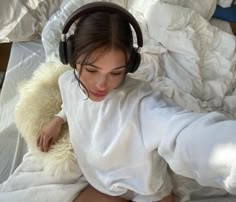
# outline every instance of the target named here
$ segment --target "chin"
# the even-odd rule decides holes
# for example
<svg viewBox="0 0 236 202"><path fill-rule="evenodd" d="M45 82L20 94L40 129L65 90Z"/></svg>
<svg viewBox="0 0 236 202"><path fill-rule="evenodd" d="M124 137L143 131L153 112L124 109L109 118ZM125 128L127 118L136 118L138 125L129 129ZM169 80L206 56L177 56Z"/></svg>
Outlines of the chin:
<svg viewBox="0 0 236 202"><path fill-rule="evenodd" d="M90 97L89 98L89 99L95 102L99 102L105 99L106 96L102 97L98 97L92 96Z"/></svg>

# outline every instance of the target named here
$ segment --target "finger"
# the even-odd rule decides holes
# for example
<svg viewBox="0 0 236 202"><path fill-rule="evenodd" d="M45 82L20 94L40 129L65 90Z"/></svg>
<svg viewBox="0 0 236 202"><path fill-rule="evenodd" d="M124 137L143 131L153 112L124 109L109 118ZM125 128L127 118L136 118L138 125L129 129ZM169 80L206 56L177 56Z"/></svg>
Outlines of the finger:
<svg viewBox="0 0 236 202"><path fill-rule="evenodd" d="M41 131L38 135L36 142L38 147L39 147L40 143L41 135Z"/></svg>
<svg viewBox="0 0 236 202"><path fill-rule="evenodd" d="M39 146L41 151L43 151L43 138L44 134L42 133L40 137Z"/></svg>
<svg viewBox="0 0 236 202"><path fill-rule="evenodd" d="M54 145L56 141L56 138L53 138L51 144Z"/></svg>
<svg viewBox="0 0 236 202"><path fill-rule="evenodd" d="M36 142L37 147L39 147L40 136L38 136Z"/></svg>
<svg viewBox="0 0 236 202"><path fill-rule="evenodd" d="M43 151L46 152L47 152L48 148L49 140L47 137L44 137L43 142Z"/></svg>
<svg viewBox="0 0 236 202"><path fill-rule="evenodd" d="M53 139L50 139L48 143L47 151L48 153L48 151L51 147L52 144L53 146Z"/></svg>

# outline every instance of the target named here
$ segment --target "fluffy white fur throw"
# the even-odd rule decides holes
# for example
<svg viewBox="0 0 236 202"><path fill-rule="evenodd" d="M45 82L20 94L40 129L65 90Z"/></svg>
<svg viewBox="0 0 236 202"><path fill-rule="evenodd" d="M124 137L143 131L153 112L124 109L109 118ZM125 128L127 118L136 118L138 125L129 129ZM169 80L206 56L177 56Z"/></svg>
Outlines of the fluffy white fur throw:
<svg viewBox="0 0 236 202"><path fill-rule="evenodd" d="M58 83L58 78L64 71L70 68L55 62L49 62L41 65L34 73L31 79L19 85L20 98L15 110L15 120L17 128L26 141L29 149L34 155L42 159L42 162L46 171L54 175L60 175L69 174L80 170L75 157L69 139L68 125L63 126L62 131L58 140L51 148L48 152L41 152L36 144L36 139L41 128L51 120L53 116L59 112L61 108L61 98Z"/></svg>

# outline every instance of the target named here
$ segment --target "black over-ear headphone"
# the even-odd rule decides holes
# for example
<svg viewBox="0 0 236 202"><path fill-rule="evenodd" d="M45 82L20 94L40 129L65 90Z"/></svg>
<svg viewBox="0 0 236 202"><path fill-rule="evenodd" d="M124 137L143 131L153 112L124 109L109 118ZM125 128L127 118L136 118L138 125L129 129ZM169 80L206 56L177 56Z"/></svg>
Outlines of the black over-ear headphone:
<svg viewBox="0 0 236 202"><path fill-rule="evenodd" d="M72 24L78 19L82 16L88 14L95 12L102 11L114 13L116 13L122 16L131 24L135 31L137 38L138 49L133 47L131 53L130 58L127 65L127 72L128 72L132 73L136 71L139 66L140 62L140 54L138 51L139 48L143 46L143 39L141 29L137 21L136 20L127 10L116 4L108 2L94 2L85 5L79 8L79 9L72 13L72 15L68 18L63 27L61 40L59 44L59 53L60 59L63 64L68 64L71 60L71 58L73 50L73 43L72 41L73 35L72 35L67 39L66 35L68 32Z"/></svg>

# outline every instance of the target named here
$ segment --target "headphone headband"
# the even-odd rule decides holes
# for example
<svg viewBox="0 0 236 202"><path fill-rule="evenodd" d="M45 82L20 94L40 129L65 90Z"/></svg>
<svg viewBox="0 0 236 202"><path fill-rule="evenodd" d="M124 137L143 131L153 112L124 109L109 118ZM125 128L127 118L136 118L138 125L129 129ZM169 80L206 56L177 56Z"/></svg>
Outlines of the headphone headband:
<svg viewBox="0 0 236 202"><path fill-rule="evenodd" d="M139 47L142 47L143 45L143 39L141 30L138 23L134 17L125 9L120 6L116 5L118 4L107 2L94 2L85 5L81 7L77 10L71 14L71 15L66 21L62 30L62 36L65 36L74 22L82 16L88 14L95 12L104 11L110 12L112 13L116 13L122 16L131 24L134 29L136 33L137 39L137 43Z"/></svg>

